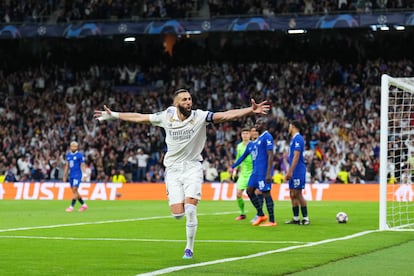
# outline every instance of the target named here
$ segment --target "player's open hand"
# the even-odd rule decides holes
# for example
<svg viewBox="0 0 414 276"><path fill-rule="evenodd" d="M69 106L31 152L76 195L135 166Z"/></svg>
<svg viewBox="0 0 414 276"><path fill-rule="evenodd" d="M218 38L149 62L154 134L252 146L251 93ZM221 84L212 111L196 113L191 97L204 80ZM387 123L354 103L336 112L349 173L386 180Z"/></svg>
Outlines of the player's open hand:
<svg viewBox="0 0 414 276"><path fill-rule="evenodd" d="M117 118L111 114L113 113L105 104L104 106L104 110L95 110L94 114L94 118L100 121L108 120L112 120Z"/></svg>
<svg viewBox="0 0 414 276"><path fill-rule="evenodd" d="M287 183L292 177L292 172L288 171L284 178Z"/></svg>
<svg viewBox="0 0 414 276"><path fill-rule="evenodd" d="M254 99L251 99L252 107L254 113L261 114L268 114L268 113L270 109L270 105L268 101L262 101L260 104L256 103Z"/></svg>
<svg viewBox="0 0 414 276"><path fill-rule="evenodd" d="M231 178L233 182L237 182L238 178L238 174L237 169L233 169L232 173Z"/></svg>

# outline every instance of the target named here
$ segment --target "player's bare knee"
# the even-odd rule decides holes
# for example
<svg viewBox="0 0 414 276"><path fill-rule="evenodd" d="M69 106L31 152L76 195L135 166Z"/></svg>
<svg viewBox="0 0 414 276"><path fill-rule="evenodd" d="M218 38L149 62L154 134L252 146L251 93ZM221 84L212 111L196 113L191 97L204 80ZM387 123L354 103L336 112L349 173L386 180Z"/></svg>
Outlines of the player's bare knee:
<svg viewBox="0 0 414 276"><path fill-rule="evenodd" d="M183 218L185 214L186 213L174 214L173 212L172 216L177 220L179 220Z"/></svg>
<svg viewBox="0 0 414 276"><path fill-rule="evenodd" d="M174 204L170 205L170 209L173 217L177 219L178 219L182 218L185 214L184 208L184 204L182 203L176 203L178 204Z"/></svg>

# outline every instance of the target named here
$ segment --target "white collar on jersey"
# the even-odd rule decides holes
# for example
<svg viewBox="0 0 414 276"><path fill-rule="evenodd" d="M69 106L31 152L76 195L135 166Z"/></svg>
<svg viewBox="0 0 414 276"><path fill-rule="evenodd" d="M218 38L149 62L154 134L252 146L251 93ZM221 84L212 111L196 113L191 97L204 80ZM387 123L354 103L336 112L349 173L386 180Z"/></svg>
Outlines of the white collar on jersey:
<svg viewBox="0 0 414 276"><path fill-rule="evenodd" d="M187 121L192 120L195 114L195 110L192 110L190 116L183 121L181 121L179 117L178 116L177 111L178 113L178 108L176 107L174 107L175 109L173 116L173 120L182 122L186 122Z"/></svg>
<svg viewBox="0 0 414 276"><path fill-rule="evenodd" d="M260 133L259 137L263 136L267 131L268 133L268 130L266 130L261 134Z"/></svg>

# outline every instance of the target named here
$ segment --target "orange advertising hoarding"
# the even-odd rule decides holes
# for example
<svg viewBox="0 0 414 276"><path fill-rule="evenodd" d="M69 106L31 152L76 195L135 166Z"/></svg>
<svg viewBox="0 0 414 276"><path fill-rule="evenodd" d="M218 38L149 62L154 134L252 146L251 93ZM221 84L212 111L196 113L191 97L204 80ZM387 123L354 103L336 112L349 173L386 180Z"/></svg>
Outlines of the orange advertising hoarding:
<svg viewBox="0 0 414 276"><path fill-rule="evenodd" d="M165 185L162 183L124 183L82 183L79 189L79 191L83 198L87 200L163 200L167 199ZM379 184L319 184L307 184L304 193L305 198L310 201L379 201ZM15 182L13 183L0 183L0 199L15 200L64 200L71 199L72 193L68 183L56 182ZM236 186L232 183L225 183L214 182L212 183L203 183L202 200L235 200L236 196ZM273 185L272 192L273 198L280 201L289 200L289 190L287 184ZM400 185L394 185L395 194L388 195L390 198L395 197L397 201L402 190L407 195L406 200L413 201L413 191L411 186L407 187L400 187Z"/></svg>

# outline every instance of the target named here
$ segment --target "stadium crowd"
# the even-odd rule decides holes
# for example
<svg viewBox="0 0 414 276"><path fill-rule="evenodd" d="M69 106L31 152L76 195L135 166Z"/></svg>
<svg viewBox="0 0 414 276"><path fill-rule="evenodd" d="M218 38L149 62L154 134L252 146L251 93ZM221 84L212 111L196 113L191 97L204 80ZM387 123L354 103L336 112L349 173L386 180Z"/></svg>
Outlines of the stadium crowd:
<svg viewBox="0 0 414 276"><path fill-rule="evenodd" d="M414 1L384 0L284 0L280 1L246 0L237 1L221 0L157 0L135 1L81 0L68 0L64 1L54 0L43 1L35 0L9 0L0 2L0 22L6 23L17 22L33 23L33 22L64 23L87 20L139 20L151 18L189 18L198 17L205 18L221 16L248 15L273 16L280 14L327 14L347 12L369 13L373 11L414 9Z"/></svg>
<svg viewBox="0 0 414 276"><path fill-rule="evenodd" d="M113 121L100 123L92 118L94 110L108 104L113 110L134 111L149 113L160 111L171 104L174 90L183 87L188 88L193 94L194 107L216 111L246 106L252 96L257 100L268 99L272 104L268 129L275 139L275 156L274 160L275 176L286 172L289 137L287 131L290 119L298 119L306 126L303 132L307 144L306 159L309 175L308 181L316 182L359 183L377 181L379 165L380 97L380 77L382 73L401 76L411 76L414 63L404 60L389 62L375 60L357 64L341 64L334 61L315 63L304 62L268 63L190 65L170 68L159 66L145 68L126 66L90 66L89 70L76 72L64 67L37 67L9 73L0 71L0 93L4 100L0 110L1 130L0 171L7 181L23 181L62 180L64 157L70 141L76 140L85 154L88 171L88 181L111 181L114 175L124 174L127 181L163 181L164 173L162 162L165 147L162 130L157 127ZM251 118L244 121L238 121L209 126L207 141L203 152L206 180L224 181L228 178L231 165L234 161L236 144L240 139L241 128L247 123L252 123ZM144 171L138 174L138 165L147 162Z"/></svg>

